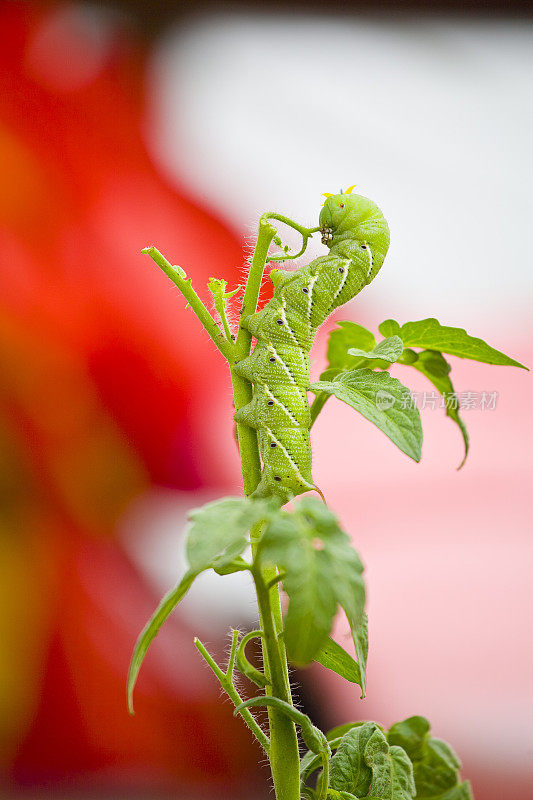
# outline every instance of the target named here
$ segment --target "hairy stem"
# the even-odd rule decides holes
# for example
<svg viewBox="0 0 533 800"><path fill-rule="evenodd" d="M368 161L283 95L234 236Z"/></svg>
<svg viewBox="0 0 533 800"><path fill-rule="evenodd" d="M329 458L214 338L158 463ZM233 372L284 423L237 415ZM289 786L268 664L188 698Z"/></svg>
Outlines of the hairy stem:
<svg viewBox="0 0 533 800"><path fill-rule="evenodd" d="M270 245L276 233L275 228L268 223L260 220L258 237L252 260L240 313L242 319L256 312L263 273ZM261 467L256 430L244 424L237 423L237 437L240 454L243 478L244 492L248 496L254 491L260 481ZM252 397L252 385L248 380L238 375L232 369L231 374L235 408L237 410L251 401ZM247 329L240 325L233 351L233 363L237 363L245 358L250 354L252 337Z"/></svg>
<svg viewBox="0 0 533 800"><path fill-rule="evenodd" d="M231 679L228 674L223 672L200 640L195 637L194 642L195 646L208 664L218 679L222 687L236 706L240 705L243 701L241 697L235 688ZM248 709L243 709L240 713L246 723L265 751L268 756L270 748L270 743L268 738L263 732ZM234 664L231 664L232 669Z"/></svg>
<svg viewBox="0 0 533 800"><path fill-rule="evenodd" d="M154 246L143 248L141 252L150 256L181 292L222 355L230 362L233 356L234 346L232 342L228 340L204 304L194 290L190 279L181 267L173 266Z"/></svg>
<svg viewBox="0 0 533 800"><path fill-rule="evenodd" d="M287 662L284 645L278 637L283 625L278 585L268 590L267 585L276 575L275 567L255 573L260 623L263 633L262 642L265 676L268 682L265 692L291 703ZM294 723L276 709L269 707L270 746L269 757L277 800L299 800L299 759L298 742ZM252 260L241 310L241 320L256 312L263 273L270 245L277 231L263 217L260 221L257 241ZM261 466L256 430L248 426L238 423L237 433L243 479L244 492L249 497L260 482ZM235 405L237 410L252 400L252 385L248 380L237 375L232 371L232 381ZM233 358L234 364L250 355L252 338L248 330L241 325L236 339ZM261 530L260 525L251 532L252 549L254 556Z"/></svg>

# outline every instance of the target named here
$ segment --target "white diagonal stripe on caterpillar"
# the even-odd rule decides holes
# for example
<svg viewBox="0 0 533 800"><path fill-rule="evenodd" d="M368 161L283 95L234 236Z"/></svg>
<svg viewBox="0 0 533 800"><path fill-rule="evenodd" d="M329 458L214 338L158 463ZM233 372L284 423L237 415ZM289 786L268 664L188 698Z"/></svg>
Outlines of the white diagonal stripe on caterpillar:
<svg viewBox="0 0 533 800"><path fill-rule="evenodd" d="M296 426L300 426L298 420L294 417L290 411L271 391L268 385L265 382L263 385L266 392L272 401L281 407L292 421L293 421Z"/></svg>

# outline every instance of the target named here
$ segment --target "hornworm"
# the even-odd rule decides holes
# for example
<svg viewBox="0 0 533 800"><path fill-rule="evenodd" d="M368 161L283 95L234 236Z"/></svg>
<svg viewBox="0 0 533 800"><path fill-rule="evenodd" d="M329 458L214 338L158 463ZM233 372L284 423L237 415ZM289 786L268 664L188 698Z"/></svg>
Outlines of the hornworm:
<svg viewBox="0 0 533 800"><path fill-rule="evenodd" d="M311 475L310 412L307 396L309 384L309 354L317 329L335 309L349 301L373 279L381 267L389 246L389 227L381 211L370 199L351 193L352 187L345 192L327 196L318 220L323 242L329 249L329 253L294 271L275 269L269 273L275 288L274 295L261 311L243 319L242 323L258 341L252 354L234 366L235 372L254 383L254 393L251 402L238 410L234 417L237 421L257 429L263 469L260 483L254 493L255 497L279 496L285 503L292 497L310 490L318 490Z"/></svg>

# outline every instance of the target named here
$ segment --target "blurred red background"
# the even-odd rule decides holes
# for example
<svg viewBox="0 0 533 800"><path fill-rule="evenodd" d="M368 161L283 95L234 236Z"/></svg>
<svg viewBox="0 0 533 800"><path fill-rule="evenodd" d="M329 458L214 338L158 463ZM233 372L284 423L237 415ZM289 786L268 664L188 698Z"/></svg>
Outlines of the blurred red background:
<svg viewBox="0 0 533 800"><path fill-rule="evenodd" d="M167 281L139 251L154 240L188 266L200 286L209 278L212 263L230 280L236 278L244 257L239 237L183 193L170 188L148 158L141 136L144 51L136 39L117 32L93 70L89 64L94 45L84 27L44 27L53 8L42 5L4 3L1 8L0 183L1 318L0 323L2 482L1 586L2 598L0 668L0 728L5 778L18 787L104 786L179 786L183 793L243 791L256 776L254 747L226 704L218 703L218 688L204 669L199 672L190 629L174 619L163 636L173 648L174 674L170 674L164 648L151 660L139 685L135 720L125 710L125 676L134 639L158 600L115 539L117 520L132 500L151 486L192 491L204 486L228 487L227 468L217 457L204 421L217 401L211 386L224 375L218 356L196 325L185 326L187 313Z"/></svg>

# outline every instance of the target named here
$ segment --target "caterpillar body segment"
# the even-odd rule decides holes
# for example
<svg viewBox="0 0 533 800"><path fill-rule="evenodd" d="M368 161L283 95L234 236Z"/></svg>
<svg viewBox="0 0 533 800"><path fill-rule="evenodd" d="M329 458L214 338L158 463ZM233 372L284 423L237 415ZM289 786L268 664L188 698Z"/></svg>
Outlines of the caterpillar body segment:
<svg viewBox="0 0 533 800"><path fill-rule="evenodd" d="M269 274L276 288L273 297L261 311L243 320L243 324L258 341L251 355L234 366L235 371L252 382L255 387L252 401L237 411L234 419L257 429L263 468L260 484L254 493L256 497L278 496L285 502L298 494L317 489L311 476L310 413L307 397L309 382L309 354L318 328L335 309L349 301L373 279L381 267L389 246L389 228L380 209L367 198L342 192L327 198L320 215L321 239L329 248L329 253L294 271L275 269Z"/></svg>

